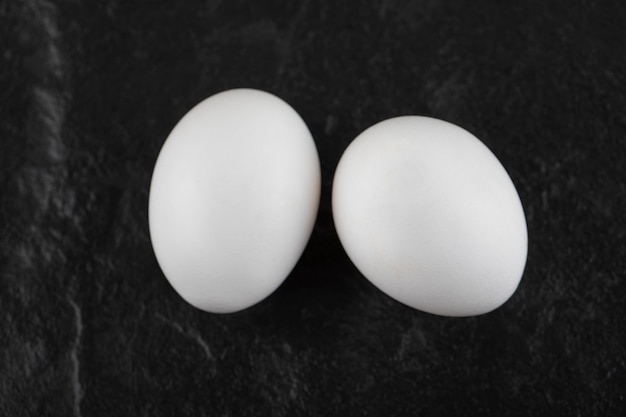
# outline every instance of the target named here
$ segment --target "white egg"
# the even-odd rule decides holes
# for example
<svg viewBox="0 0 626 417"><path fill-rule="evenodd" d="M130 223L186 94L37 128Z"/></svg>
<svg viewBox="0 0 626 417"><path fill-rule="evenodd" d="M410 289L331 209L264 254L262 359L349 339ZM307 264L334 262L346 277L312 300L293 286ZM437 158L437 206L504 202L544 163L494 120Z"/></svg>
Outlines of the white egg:
<svg viewBox="0 0 626 417"><path fill-rule="evenodd" d="M346 252L361 273L386 294L407 305L426 312L447 316L468 316L486 313L502 305L516 290L524 270L527 254L527 227L520 199L510 178L500 163L484 144L464 129L443 121L426 117L408 116L386 120L367 129L352 142L341 158L334 177L332 200L333 217L338 234Z"/></svg>
<svg viewBox="0 0 626 417"><path fill-rule="evenodd" d="M217 94L198 104L183 117L166 140L156 162L151 184L149 200L149 222L151 239L158 263L174 289L189 303L202 310L219 313L234 312L256 304L274 291L290 273L304 250L313 228L319 204L321 176L319 159L313 139L303 120L287 103L269 93L250 89L236 89Z"/></svg>

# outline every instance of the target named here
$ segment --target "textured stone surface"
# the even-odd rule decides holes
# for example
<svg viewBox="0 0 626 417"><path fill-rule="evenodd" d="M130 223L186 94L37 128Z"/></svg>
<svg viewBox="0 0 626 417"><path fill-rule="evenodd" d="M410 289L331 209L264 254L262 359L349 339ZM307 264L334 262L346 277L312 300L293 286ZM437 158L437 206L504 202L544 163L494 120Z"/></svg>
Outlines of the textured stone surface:
<svg viewBox="0 0 626 417"><path fill-rule="evenodd" d="M0 415L5 416L236 416L479 415L510 416L560 415L603 416L623 413L626 401L626 243L626 54L626 4L616 1L485 2L225 1L135 3L123 1L87 2L29 0L0 2ZM494 313L469 319L442 318L414 311L387 298L361 277L343 253L331 223L330 200L331 176L343 149L361 130L382 119L405 114L422 114L458 123L483 140L501 160L518 188L528 217L530 240L528 270L515 297ZM320 215L310 245L292 275L273 296L248 311L224 317L203 313L184 303L164 279L153 256L147 230L147 196L151 171L161 145L178 119L204 97L231 87L263 88L289 101L309 124L320 152L324 180Z"/></svg>

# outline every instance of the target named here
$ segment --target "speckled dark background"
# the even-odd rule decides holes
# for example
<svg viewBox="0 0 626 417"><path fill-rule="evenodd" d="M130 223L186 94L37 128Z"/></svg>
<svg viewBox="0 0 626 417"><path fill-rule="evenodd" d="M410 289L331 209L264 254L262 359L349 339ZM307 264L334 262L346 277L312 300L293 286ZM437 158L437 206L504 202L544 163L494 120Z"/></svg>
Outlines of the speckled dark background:
<svg viewBox="0 0 626 417"><path fill-rule="evenodd" d="M626 410L626 244L626 4L622 1L307 1L162 1L156 2L0 1L0 416L555 416L609 416ZM430 115L461 125L481 138L501 160L518 188L528 219L530 242L527 270L518 291L508 303L490 315L461 319L436 317L398 304L367 283L346 258L334 232L330 208L331 177L342 151L359 132L384 118L408 114ZM324 183L318 224L303 258L282 287L263 303L243 312L225 316L206 314L184 303L164 278L152 253L147 226L147 199L151 171L162 143L181 116L203 98L233 86L265 89L288 101L312 129L322 161Z"/></svg>

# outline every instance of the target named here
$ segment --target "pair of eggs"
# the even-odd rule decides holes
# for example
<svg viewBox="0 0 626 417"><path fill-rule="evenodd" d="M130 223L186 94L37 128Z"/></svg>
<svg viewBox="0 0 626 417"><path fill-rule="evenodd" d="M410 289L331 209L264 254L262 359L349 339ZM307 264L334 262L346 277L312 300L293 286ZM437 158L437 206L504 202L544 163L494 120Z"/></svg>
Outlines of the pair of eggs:
<svg viewBox="0 0 626 417"><path fill-rule="evenodd" d="M334 176L332 206L335 227L347 254L363 275L389 296L413 308L439 315L462 316L482 314L497 308L513 294L521 279L527 256L527 228L520 199L510 178L495 156L474 135L452 124L427 117L407 116L382 121L366 130L353 141L342 156ZM304 250L314 227L319 205L321 185L320 163L315 143L304 121L287 103L269 93L250 89L239 89L222 92L202 101L184 116L166 140L156 162L149 197L149 227L155 255L167 279L184 300L201 310L218 313L232 313L256 304L272 293L290 273Z"/></svg>

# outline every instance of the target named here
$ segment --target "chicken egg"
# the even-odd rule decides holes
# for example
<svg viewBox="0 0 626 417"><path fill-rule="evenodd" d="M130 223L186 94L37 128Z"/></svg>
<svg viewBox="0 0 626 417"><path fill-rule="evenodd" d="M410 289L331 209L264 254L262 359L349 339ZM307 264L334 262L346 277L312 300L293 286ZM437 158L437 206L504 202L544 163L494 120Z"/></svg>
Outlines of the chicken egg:
<svg viewBox="0 0 626 417"><path fill-rule="evenodd" d="M149 198L149 229L154 252L164 275L180 296L195 307L209 312L226 313L238 311L258 303L274 291L290 273L304 250L314 226L320 199L320 165L315 143L306 125L293 108L272 94L252 89L235 89L216 94L196 105L180 120L164 143L156 162L151 182Z"/></svg>
<svg viewBox="0 0 626 417"><path fill-rule="evenodd" d="M528 239L526 222L520 198L508 174L493 153L471 133L450 123L428 117L404 116L383 121L367 129L352 142L342 156L335 173L332 194L332 209L336 229L345 251L361 273L386 294L411 307L430 313L447 316L468 316L486 313L502 305L518 287L526 263Z"/></svg>

